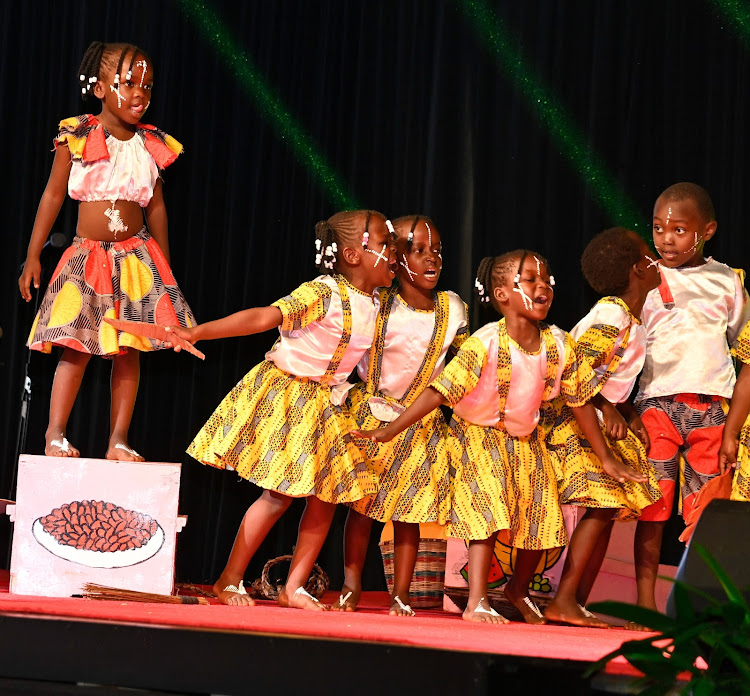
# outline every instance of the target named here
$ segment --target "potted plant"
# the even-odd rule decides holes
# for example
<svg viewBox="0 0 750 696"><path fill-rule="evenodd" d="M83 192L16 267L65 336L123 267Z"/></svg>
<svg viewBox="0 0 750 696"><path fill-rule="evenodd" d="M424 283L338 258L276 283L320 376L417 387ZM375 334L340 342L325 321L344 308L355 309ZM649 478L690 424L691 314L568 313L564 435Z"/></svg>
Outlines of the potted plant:
<svg viewBox="0 0 750 696"><path fill-rule="evenodd" d="M715 696L719 694L750 694L750 608L743 594L707 550L699 544L694 544L695 549L717 578L726 596L725 600L720 601L699 589L676 579L673 590L674 618L658 612L629 604L610 601L591 605L592 610L650 627L657 632L643 639L627 641L616 650L603 657L588 669L585 676L590 676L616 657L622 656L645 675L633 682L632 687L643 696L662 696L668 692L694 696ZM695 610L690 594L699 596L704 600L703 608Z"/></svg>

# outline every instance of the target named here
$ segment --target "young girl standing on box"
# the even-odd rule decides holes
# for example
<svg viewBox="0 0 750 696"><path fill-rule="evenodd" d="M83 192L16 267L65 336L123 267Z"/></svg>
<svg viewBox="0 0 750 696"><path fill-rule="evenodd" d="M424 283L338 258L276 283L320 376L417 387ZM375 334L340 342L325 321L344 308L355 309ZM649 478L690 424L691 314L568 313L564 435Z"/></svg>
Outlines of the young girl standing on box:
<svg viewBox="0 0 750 696"><path fill-rule="evenodd" d="M360 362L358 370L361 381L350 393L353 414L360 428L373 429L393 420L410 405L442 368L449 351L455 353L468 335L467 305L453 292L434 291L442 270L441 237L430 218L413 215L399 218L393 222L397 243L398 286L381 291L375 338L371 349ZM378 447L370 442L366 452L380 478L377 493L350 504L345 531L345 573L344 584L336 610L355 610L361 593L361 576L373 519L385 522L392 520L394 528L394 583L389 613L400 616L412 616L409 589L416 561L420 536L419 523L436 522L443 525L447 521L448 465L444 437L445 421L439 408L410 427L391 442Z"/></svg>
<svg viewBox="0 0 750 696"><path fill-rule="evenodd" d="M110 437L106 457L112 459L144 461L128 444L128 434L138 388L140 352L161 348L161 343L119 332L102 321L104 317L190 326L196 322L170 270L166 213L159 170L174 162L183 146L159 129L140 122L150 103L154 76L153 63L143 50L133 45L93 42L86 51L79 72L83 99L93 96L101 101L101 112L61 120L51 173L39 205L19 286L23 299L31 301L31 282L38 289L41 275L40 254L67 193L79 203L76 237L59 262L43 298L28 341L30 349L49 353L54 344L63 348L53 383L45 450L47 456L79 456L79 451L66 438L67 423L86 367L92 355L112 357Z"/></svg>
<svg viewBox="0 0 750 696"><path fill-rule="evenodd" d="M191 342L257 333L279 327L280 336L262 363L253 368L228 394L188 448L188 453L200 462L214 467L231 469L265 490L246 512L226 566L213 589L224 604L252 605L242 582L247 565L268 533L296 496L307 498L286 586L278 598L282 606L320 610L328 608L306 592L305 586L328 531L336 504L355 501L375 491L376 478L349 434L355 424L344 403L349 384L345 381L372 343L378 306L374 293L377 287L389 287L395 275L395 249L385 217L374 211L341 212L316 225L317 266L322 275L269 306L253 308L189 329L173 328L175 333Z"/></svg>
<svg viewBox="0 0 750 696"><path fill-rule="evenodd" d="M543 322L551 306L554 281L543 258L535 252L520 250L482 260L475 283L480 297L503 315L503 320L486 325L467 339L457 355L400 418L382 429L356 434L385 442L442 404L453 407L449 443L451 468L455 470L450 493L451 507L447 533L469 541L469 596L463 616L465 620L503 623L507 621L490 607L486 590L490 563L498 531L509 528L511 544L517 551L513 575L504 592L528 623L545 623L542 615L528 593L529 584L544 550L561 546L567 542L558 496L556 472L545 447L543 430L539 424L541 404L562 392L608 472L620 480L631 473L612 455L598 427L593 406L587 404L594 376L588 365L577 363L573 341L564 331Z"/></svg>

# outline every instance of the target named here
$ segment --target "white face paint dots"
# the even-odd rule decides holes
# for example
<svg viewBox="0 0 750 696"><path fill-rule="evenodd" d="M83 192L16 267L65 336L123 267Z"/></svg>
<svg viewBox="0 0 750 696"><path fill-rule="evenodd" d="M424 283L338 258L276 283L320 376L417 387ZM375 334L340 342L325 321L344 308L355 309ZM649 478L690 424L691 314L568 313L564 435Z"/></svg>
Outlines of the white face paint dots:
<svg viewBox="0 0 750 696"><path fill-rule="evenodd" d="M403 262L399 261L399 265L405 269L411 281L414 281L414 279L418 274L410 269L406 256L402 253Z"/></svg>
<svg viewBox="0 0 750 696"><path fill-rule="evenodd" d="M657 260L652 259L649 255L644 255L648 262L647 268L654 266L658 267L659 265L659 261Z"/></svg>
<svg viewBox="0 0 750 696"><path fill-rule="evenodd" d="M520 273L517 273L514 279L514 285L513 292L516 292L520 294L524 304L524 307L528 310L533 309L533 299L527 295L523 289L520 285Z"/></svg>
<svg viewBox="0 0 750 696"><path fill-rule="evenodd" d="M368 248L370 247L365 247L365 251L375 255L379 258L375 262L374 267L378 267L377 266L381 259L387 264L389 263L388 255L384 255L388 248L388 244L384 243L381 250L379 251ZM364 242L364 235L363 240Z"/></svg>
<svg viewBox="0 0 750 696"><path fill-rule="evenodd" d="M118 109L121 108L124 98L121 93L120 88L120 77L118 73L115 73L114 78L114 85L110 85L110 90L117 95L118 105Z"/></svg>
<svg viewBox="0 0 750 696"><path fill-rule="evenodd" d="M143 59L136 62L136 67L141 67L141 75L139 85L142 89L144 80L148 67L147 62Z"/></svg>

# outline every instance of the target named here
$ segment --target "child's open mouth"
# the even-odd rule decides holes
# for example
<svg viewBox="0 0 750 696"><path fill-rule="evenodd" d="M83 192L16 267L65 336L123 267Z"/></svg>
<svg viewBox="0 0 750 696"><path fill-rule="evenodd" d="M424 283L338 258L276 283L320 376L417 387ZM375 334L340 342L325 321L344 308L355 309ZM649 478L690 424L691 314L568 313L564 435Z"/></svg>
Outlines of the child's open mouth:
<svg viewBox="0 0 750 696"><path fill-rule="evenodd" d="M547 304L549 298L545 295L540 295L535 298L534 299L534 303L542 305Z"/></svg>

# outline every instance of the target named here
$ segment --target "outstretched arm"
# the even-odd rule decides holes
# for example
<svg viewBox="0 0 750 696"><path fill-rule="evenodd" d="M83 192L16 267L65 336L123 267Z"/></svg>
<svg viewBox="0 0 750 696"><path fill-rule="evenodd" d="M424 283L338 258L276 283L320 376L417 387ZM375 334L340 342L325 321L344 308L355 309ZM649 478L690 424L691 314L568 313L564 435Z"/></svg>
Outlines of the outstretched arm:
<svg viewBox="0 0 750 696"><path fill-rule="evenodd" d="M189 341L193 344L200 340L210 340L222 338L250 335L263 332L279 326L282 322L282 312L276 307L268 306L246 309L219 319L201 324L191 328L185 328L177 326L168 327L168 330ZM174 349L179 352L178 347Z"/></svg>
<svg viewBox="0 0 750 696"><path fill-rule="evenodd" d="M407 409L395 420L382 428L366 431L352 431L351 436L366 438L378 443L389 441L415 423L440 406L447 403L443 396L432 387L427 387Z"/></svg>
<svg viewBox="0 0 750 696"><path fill-rule="evenodd" d="M18 282L21 295L27 302L31 300L30 286L33 280L34 287L39 288L41 280L41 270L40 255L45 243L67 194L67 183L71 164L70 153L66 145L60 144L56 146L55 156L49 178L39 204L27 252L26 260L22 274Z"/></svg>
<svg viewBox="0 0 750 696"><path fill-rule="evenodd" d="M636 482L646 482L646 477L636 472L615 457L607 444L601 431L594 407L590 401L581 406L571 408L583 434L590 444L594 452L601 462L605 473L622 483L629 479Z"/></svg>
<svg viewBox="0 0 750 696"><path fill-rule="evenodd" d="M719 454L719 467L722 474L730 467L736 465L739 445L739 435L750 410L750 365L743 364L734 389L730 408L724 428L722 442Z"/></svg>

